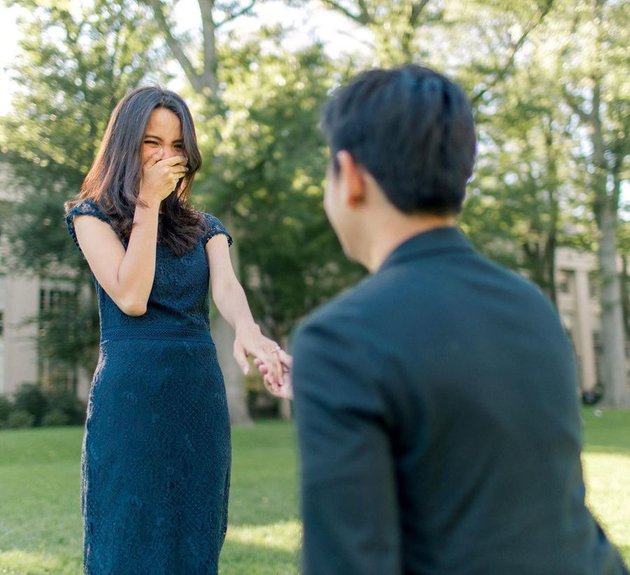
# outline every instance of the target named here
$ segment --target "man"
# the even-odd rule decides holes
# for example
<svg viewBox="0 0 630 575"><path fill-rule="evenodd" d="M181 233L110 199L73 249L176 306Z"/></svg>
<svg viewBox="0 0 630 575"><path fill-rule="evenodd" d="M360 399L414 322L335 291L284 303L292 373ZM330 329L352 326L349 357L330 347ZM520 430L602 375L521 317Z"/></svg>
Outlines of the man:
<svg viewBox="0 0 630 575"><path fill-rule="evenodd" d="M584 486L580 461L580 423L573 351L553 307L534 285L478 255L455 225L475 157L474 123L469 103L459 87L430 69L409 65L396 70L370 70L336 92L323 112L323 130L332 149L324 209L347 255L364 265L372 275L304 321L294 339L293 387L302 469L302 501L304 525L304 569L306 575L616 575L627 573L620 558L584 505Z"/></svg>

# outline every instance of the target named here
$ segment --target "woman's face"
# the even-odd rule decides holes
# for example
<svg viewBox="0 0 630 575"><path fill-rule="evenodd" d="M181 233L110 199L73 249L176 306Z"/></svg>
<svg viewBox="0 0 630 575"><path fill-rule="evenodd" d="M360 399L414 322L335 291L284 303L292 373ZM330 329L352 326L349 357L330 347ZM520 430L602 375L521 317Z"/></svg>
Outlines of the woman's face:
<svg viewBox="0 0 630 575"><path fill-rule="evenodd" d="M165 159L174 156L186 156L184 148L183 141L181 122L177 115L166 108L161 107L153 110L147 124L143 138L141 149L141 156L143 165L152 156L157 155L158 159Z"/></svg>

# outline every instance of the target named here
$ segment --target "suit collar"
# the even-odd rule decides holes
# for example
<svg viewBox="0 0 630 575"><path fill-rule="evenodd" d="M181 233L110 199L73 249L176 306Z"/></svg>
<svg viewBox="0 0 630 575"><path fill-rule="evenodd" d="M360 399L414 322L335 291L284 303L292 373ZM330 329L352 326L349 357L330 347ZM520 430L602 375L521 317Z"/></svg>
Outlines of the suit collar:
<svg viewBox="0 0 630 575"><path fill-rule="evenodd" d="M472 246L464 235L458 228L449 226L435 229L415 235L405 241L394 249L386 258L379 268L376 273L379 273L387 269L400 263L438 253L450 253L462 251L473 251Z"/></svg>

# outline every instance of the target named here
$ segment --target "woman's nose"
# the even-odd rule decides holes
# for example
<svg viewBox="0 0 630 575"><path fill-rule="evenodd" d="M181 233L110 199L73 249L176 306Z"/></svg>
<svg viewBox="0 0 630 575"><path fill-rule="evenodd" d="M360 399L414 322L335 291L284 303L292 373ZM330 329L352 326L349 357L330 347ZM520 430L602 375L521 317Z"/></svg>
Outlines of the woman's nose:
<svg viewBox="0 0 630 575"><path fill-rule="evenodd" d="M162 149L162 158L165 159L175 156L182 155L182 151L180 149L173 147L168 146L164 146Z"/></svg>

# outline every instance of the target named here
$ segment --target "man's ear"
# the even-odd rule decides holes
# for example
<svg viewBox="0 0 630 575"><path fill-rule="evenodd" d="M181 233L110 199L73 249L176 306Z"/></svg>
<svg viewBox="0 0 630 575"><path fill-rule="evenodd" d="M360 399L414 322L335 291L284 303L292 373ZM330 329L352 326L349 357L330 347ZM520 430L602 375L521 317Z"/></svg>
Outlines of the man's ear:
<svg viewBox="0 0 630 575"><path fill-rule="evenodd" d="M366 193L366 183L363 170L356 162L350 153L346 150L342 150L337 153L336 158L340 168L340 178L344 180L346 185L344 186L346 193L345 200L349 207L356 207L365 201Z"/></svg>

